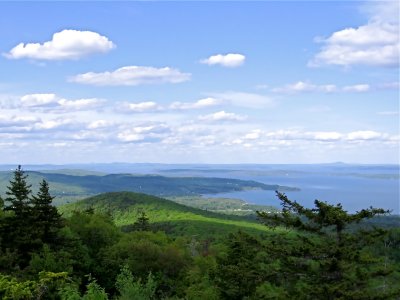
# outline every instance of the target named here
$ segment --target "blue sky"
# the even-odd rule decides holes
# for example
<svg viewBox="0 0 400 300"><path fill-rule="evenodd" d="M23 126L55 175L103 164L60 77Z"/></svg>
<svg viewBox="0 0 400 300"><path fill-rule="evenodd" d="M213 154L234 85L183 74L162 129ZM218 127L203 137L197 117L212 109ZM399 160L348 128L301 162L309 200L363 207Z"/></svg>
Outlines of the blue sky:
<svg viewBox="0 0 400 300"><path fill-rule="evenodd" d="M399 163L399 7L397 2L362 2L358 1L314 2L212 2L7 2L0 5L0 163L40 163L121 162L200 163L321 163L341 161L352 163Z"/></svg>

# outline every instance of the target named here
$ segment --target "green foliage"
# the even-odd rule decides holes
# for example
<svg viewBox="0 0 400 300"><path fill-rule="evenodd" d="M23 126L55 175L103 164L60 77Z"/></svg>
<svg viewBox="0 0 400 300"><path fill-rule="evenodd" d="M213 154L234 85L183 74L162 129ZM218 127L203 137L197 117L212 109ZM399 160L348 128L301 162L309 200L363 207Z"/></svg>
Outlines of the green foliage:
<svg viewBox="0 0 400 300"><path fill-rule="evenodd" d="M2 249L0 247L0 272L9 272L15 268L19 263L19 257L17 251L18 250L12 249L14 250L8 249L10 248Z"/></svg>
<svg viewBox="0 0 400 300"><path fill-rule="evenodd" d="M262 244L255 238L243 232L238 232L238 233L231 235L227 241L228 250L226 254L218 258L218 262L217 269L215 273L215 280L220 294L223 299L242 299L247 296L252 296L256 290L257 286L262 284L266 278L259 266L263 261L258 258L262 253L263 249Z"/></svg>
<svg viewBox="0 0 400 300"><path fill-rule="evenodd" d="M11 209L3 210L0 220L0 299L124 300L165 299L248 299L397 299L400 295L398 284L400 280L400 229L385 230L373 227L383 220L372 217L385 211L371 208L350 215L339 205L334 206L316 200L316 208L308 209L278 193L283 205L282 213L273 214L262 211L259 216L270 228L254 222L248 217L230 216L207 212L148 195L125 192L103 194L60 209L67 219L63 219L52 205L53 199L46 181L41 181L37 193L32 197L27 193L30 189L22 170L19 166L9 187L10 199L24 199L24 208L17 213L9 200ZM131 178L117 177L128 185ZM105 178L105 185L117 178ZM397 220L390 218L388 226Z"/></svg>
<svg viewBox="0 0 400 300"><path fill-rule="evenodd" d="M140 215L137 220L133 225L134 230L142 231L146 231L150 230L149 218L147 217L145 212L143 211L141 211Z"/></svg>
<svg viewBox="0 0 400 300"><path fill-rule="evenodd" d="M165 234L160 232L156 233L143 231L137 231L125 235L115 244L102 252L103 259L102 264L108 272L108 277L115 279L117 275L115 272L122 265L128 265L130 270L136 278L145 278L150 272L160 278L160 283L167 293L174 288L170 283L171 280L177 280L184 272L190 261L186 249L182 249L179 245L173 243Z"/></svg>
<svg viewBox="0 0 400 300"><path fill-rule="evenodd" d="M34 281L30 281L18 282L15 278L6 275L0 274L0 298L4 300L11 300L30 299L34 299L35 292L38 288L38 284Z"/></svg>
<svg viewBox="0 0 400 300"><path fill-rule="evenodd" d="M9 182L10 186L7 186L8 191L5 192L7 196L5 199L6 203L10 203L5 207L6 210L10 210L14 212L16 216L26 217L29 207L28 205L30 201L29 199L31 192L31 186L26 182L27 176L19 164L17 168L14 172L14 178Z"/></svg>
<svg viewBox="0 0 400 300"><path fill-rule="evenodd" d="M146 300L155 299L155 295L157 284L151 272L148 275L146 283L141 283L141 278L134 282L134 278L127 265L125 265L122 269L116 280L116 287L119 294L117 298L119 300Z"/></svg>
<svg viewBox="0 0 400 300"><path fill-rule="evenodd" d="M32 230L27 230L27 228L34 228L32 223L30 202L31 186L27 182L27 177L19 164L14 172L13 177L10 181L7 187L4 210L11 213L5 217L0 219L0 238L2 251L8 251L5 249L9 249L19 256L19 263L20 267L25 267L29 259L29 254L32 248L35 248L36 244L34 233Z"/></svg>
<svg viewBox="0 0 400 300"><path fill-rule="evenodd" d="M59 294L62 300L109 300L108 296L104 289L97 282L97 281L89 276L89 282L86 286L86 290L83 296L81 296L75 284L70 284L66 285L60 289Z"/></svg>
<svg viewBox="0 0 400 300"><path fill-rule="evenodd" d="M3 208L7 213L0 220L0 252L12 252L19 256L17 265L13 266L9 264L9 270L13 267L23 268L26 267L30 259L31 254L42 247L44 243L53 246L59 244L57 236L59 228L63 227L61 217L57 210L52 204L53 197L49 194L49 187L46 181L42 180L37 196L31 196L31 186L27 182L27 176L19 165L18 166L8 187L6 202L9 204Z"/></svg>
<svg viewBox="0 0 400 300"><path fill-rule="evenodd" d="M75 211L84 211L90 208L101 213L110 213L116 225L124 227L124 231L131 231L137 229L133 225L137 219L137 215L144 211L151 222L150 225L152 229L157 229L166 231L170 234L177 236L182 236L198 235L205 238L210 237L223 236L241 229L254 233L259 233L266 232L267 228L254 220L249 220L248 218L236 216L229 216L205 211L178 204L168 200L149 195L126 192L120 192L116 193L109 193L96 196L71 204L60 207L60 211L66 216L70 215Z"/></svg>
<svg viewBox="0 0 400 300"><path fill-rule="evenodd" d="M283 208L281 214L273 214L259 213L260 218L266 223L272 226L282 225L304 233L298 235L298 247L292 249L289 253L284 251L286 258L281 257L292 270L285 276L294 283L287 289L294 293L303 294L307 293L318 299L323 296L327 299L364 299L364 297L377 298L389 298L400 291L398 288L392 287L388 288L386 283L393 271L383 263L382 258L371 253L370 248L382 241L387 232L383 229L375 228L367 230L346 230L349 225L387 212L382 209L364 209L354 214L348 214L340 204L334 206L317 200L313 209L305 208L298 203L290 200L284 194L276 192L282 203ZM285 250L290 249L285 242ZM276 253L275 247L269 249ZM291 261L286 260L289 256Z"/></svg>
<svg viewBox="0 0 400 300"><path fill-rule="evenodd" d="M81 300L82 298L79 293L78 289L75 285L69 284L60 289L59 294L61 300Z"/></svg>
<svg viewBox="0 0 400 300"><path fill-rule="evenodd" d="M49 192L49 185L44 179L40 184L40 188L38 194L32 197L31 203L32 205L31 211L32 215L31 214L32 221L35 225L36 233L38 237L43 243L52 244L57 244L57 234L58 230L62 227L61 215L58 213L57 208L52 205L52 202L55 197L52 197Z"/></svg>
<svg viewBox="0 0 400 300"><path fill-rule="evenodd" d="M61 272L65 271L71 274L73 270L73 262L70 254L64 250L60 250L56 251L50 249L50 247L45 243L41 251L33 254L31 259L29 265L27 272L32 274L36 274L42 271Z"/></svg>
<svg viewBox="0 0 400 300"><path fill-rule="evenodd" d="M65 272L56 273L50 272L39 272L39 280L35 281L31 280L23 281L19 281L15 278L11 276L0 274L0 298L4 300L20 300L33 299L53 299L53 295L57 294L57 290L63 286L67 278L67 273Z"/></svg>
<svg viewBox="0 0 400 300"><path fill-rule="evenodd" d="M168 197L168 199L180 204L204 210L223 214L243 216L255 216L257 211L263 211L276 212L279 210L276 208L271 206L257 205L249 204L244 201L239 199L219 198L208 198L200 196L182 196L180 197Z"/></svg>
<svg viewBox="0 0 400 300"><path fill-rule="evenodd" d="M90 280L92 281L87 285L87 290L83 297L82 296L82 300L108 300L108 298L107 294L103 288L94 280Z"/></svg>
<svg viewBox="0 0 400 300"><path fill-rule="evenodd" d="M196 300L206 299L215 300L220 299L218 290L211 278L211 274L215 272L216 266L215 258L212 256L196 256L191 267L186 274L184 285L185 290L184 292L187 299L191 299Z"/></svg>
<svg viewBox="0 0 400 300"><path fill-rule="evenodd" d="M88 212L83 212L75 211L72 216L68 220L68 226L79 238L88 249L91 256L96 257L99 255L99 251L104 247L108 247L117 241L120 235L120 232L109 215L105 214L96 214Z"/></svg>

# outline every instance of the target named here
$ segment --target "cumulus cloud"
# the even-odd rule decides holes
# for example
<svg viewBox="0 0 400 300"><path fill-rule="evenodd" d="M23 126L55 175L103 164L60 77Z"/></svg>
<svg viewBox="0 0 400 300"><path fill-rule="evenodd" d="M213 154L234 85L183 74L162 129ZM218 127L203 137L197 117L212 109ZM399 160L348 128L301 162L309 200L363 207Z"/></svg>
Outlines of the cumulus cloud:
<svg viewBox="0 0 400 300"><path fill-rule="evenodd" d="M85 99L69 100L65 99L61 99L57 102L62 110L73 111L77 111L93 109L100 107L105 101L106 100L94 98L87 98Z"/></svg>
<svg viewBox="0 0 400 300"><path fill-rule="evenodd" d="M378 140L386 137L388 136L384 134L379 132L373 131L356 131L348 133L346 139L350 141L365 140Z"/></svg>
<svg viewBox="0 0 400 300"><path fill-rule="evenodd" d="M55 94L29 94L21 97L21 102L22 106L29 107L41 106L45 106L53 104L57 104L58 98Z"/></svg>
<svg viewBox="0 0 400 300"><path fill-rule="evenodd" d="M61 128L65 129L69 128L74 127L77 125L74 121L70 119L59 118L57 119L47 120L43 120L34 124L33 129L40 130L48 130L61 129Z"/></svg>
<svg viewBox="0 0 400 300"><path fill-rule="evenodd" d="M311 132L305 134L307 137L315 140L324 141L337 141L341 139L343 135L341 133L335 132Z"/></svg>
<svg viewBox="0 0 400 300"><path fill-rule="evenodd" d="M234 121L243 121L247 119L247 116L235 114L236 113L231 113L223 111L220 111L215 113L201 116L199 116L199 120L202 121L211 122L215 122Z"/></svg>
<svg viewBox="0 0 400 300"><path fill-rule="evenodd" d="M285 140L293 140L298 139L303 137L304 135L303 133L296 130L290 130L282 129L280 130L269 132L266 133L266 137L270 139Z"/></svg>
<svg viewBox="0 0 400 300"><path fill-rule="evenodd" d="M115 44L106 37L95 32L89 31L68 30L64 30L60 32L54 33L52 39L42 44L38 43L26 43L28 44L20 43L3 56L12 59L17 59L26 58L38 60L73 60L96 53L105 53L116 47Z"/></svg>
<svg viewBox="0 0 400 300"><path fill-rule="evenodd" d="M177 83L179 83L190 80L191 74L187 73L183 73L176 69L168 67L159 68L144 66L125 66L113 71L99 72L101 73L90 72L70 77L68 81L72 82L100 86L133 86L145 84Z"/></svg>
<svg viewBox="0 0 400 300"><path fill-rule="evenodd" d="M273 105L273 100L269 97L264 95L253 93L249 93L230 91L220 93L213 93L209 95L218 99L226 103L236 106L242 107L259 109L260 108L265 108Z"/></svg>
<svg viewBox="0 0 400 300"><path fill-rule="evenodd" d="M350 141L383 140L390 140L391 136L389 134L375 131L354 131L347 133L342 133L334 131L307 131L293 130L289 129L287 130L283 129L275 131L268 132L263 135L268 139L281 140L296 140L319 141L325 142L346 141Z"/></svg>
<svg viewBox="0 0 400 300"><path fill-rule="evenodd" d="M316 40L324 44L320 52L309 62L309 66L334 65L348 66L355 65L362 65L388 67L399 67L399 61L400 44L399 35L399 26L398 17L399 5L397 1L385 2L379 4L371 2L369 5L375 8L375 12L367 24L354 28L346 28L333 33L331 36L325 39L319 38ZM385 9L378 8L385 6ZM392 16L388 18L388 13Z"/></svg>
<svg viewBox="0 0 400 300"><path fill-rule="evenodd" d="M291 93L311 92L320 92L329 93L337 91L337 89L336 85L331 84L323 85L318 85L310 83L310 82L299 81L297 82L292 84L288 84L282 87L278 87L271 90L274 92L281 93L286 93L293 94Z"/></svg>
<svg viewBox="0 0 400 300"><path fill-rule="evenodd" d="M244 139L249 140L255 140L260 138L262 133L263 132L259 129L255 129L257 130L253 130L244 136Z"/></svg>
<svg viewBox="0 0 400 300"><path fill-rule="evenodd" d="M210 97L202 99L201 99L195 102L174 102L170 105L170 109L179 110L199 109L221 105L223 102L222 100Z"/></svg>
<svg viewBox="0 0 400 300"><path fill-rule="evenodd" d="M122 131L117 134L117 140L124 142L151 142L160 141L164 137L166 133L170 132L170 128L164 124L155 124L151 125L144 125L138 126L131 128L126 129Z"/></svg>
<svg viewBox="0 0 400 300"><path fill-rule="evenodd" d="M288 129L282 129L276 131L268 132L264 135L268 139L286 141L295 140L318 141L323 141L327 142L332 141L336 141L341 140L344 134L332 131L303 131Z"/></svg>
<svg viewBox="0 0 400 300"><path fill-rule="evenodd" d="M21 107L29 110L38 111L60 113L71 111L78 111L96 109L100 107L104 104L105 100L96 98L87 98L71 100L65 99L58 96L55 94L50 93L46 94L30 94L22 96L20 100Z"/></svg>
<svg viewBox="0 0 400 300"><path fill-rule="evenodd" d="M10 115L12 116L4 115L0 115L0 132L6 132L10 133L15 132L42 132L52 130L74 130L81 125L68 118L43 119L35 116L20 116Z"/></svg>
<svg viewBox="0 0 400 300"><path fill-rule="evenodd" d="M355 85L347 86L343 87L343 91L348 92L366 92L370 90L370 85L366 84L359 84Z"/></svg>
<svg viewBox="0 0 400 300"><path fill-rule="evenodd" d="M285 85L281 87L277 87L272 89L273 92L278 93L289 94L308 93L315 92L326 93L349 92L368 92L372 87L368 84L358 84L341 87L339 87L333 84L326 84L320 85L309 82L299 81L294 83Z"/></svg>
<svg viewBox="0 0 400 300"><path fill-rule="evenodd" d="M90 122L87 126L88 129L99 129L108 128L114 125L114 122L112 122L104 120L98 120Z"/></svg>
<svg viewBox="0 0 400 300"><path fill-rule="evenodd" d="M33 124L34 124L41 121L40 118L33 116L28 116L4 115L0 115L0 132L9 132L24 131L28 131L32 129Z"/></svg>
<svg viewBox="0 0 400 300"><path fill-rule="evenodd" d="M220 65L226 67L231 67L231 68L240 66L245 63L245 59L246 57L244 55L240 54L228 53L230 54L219 54L211 56L209 58L199 61L203 64L212 65Z"/></svg>
<svg viewBox="0 0 400 300"><path fill-rule="evenodd" d="M117 109L117 111L125 113L134 112L152 112L162 110L162 107L160 106L156 103L151 101L147 101L147 102L134 103L126 102L121 103Z"/></svg>

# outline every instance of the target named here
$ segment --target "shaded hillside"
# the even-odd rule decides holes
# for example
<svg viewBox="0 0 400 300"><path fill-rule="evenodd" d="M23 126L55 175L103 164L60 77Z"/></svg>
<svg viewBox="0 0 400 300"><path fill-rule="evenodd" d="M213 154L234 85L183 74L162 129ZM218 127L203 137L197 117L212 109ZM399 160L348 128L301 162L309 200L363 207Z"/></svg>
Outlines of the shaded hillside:
<svg viewBox="0 0 400 300"><path fill-rule="evenodd" d="M260 224L254 219L236 216L229 216L205 211L198 209L185 206L172 201L144 194L129 192L114 192L112 193L107 193L92 197L70 204L59 207L60 212L67 216L74 211L80 211L88 209L93 209L98 212L108 213L112 215L114 220L117 225L129 230L130 226L136 221L143 210L146 213L153 228L164 230L175 235L193 235L208 236L223 235L240 229L252 232L266 232L266 227Z"/></svg>

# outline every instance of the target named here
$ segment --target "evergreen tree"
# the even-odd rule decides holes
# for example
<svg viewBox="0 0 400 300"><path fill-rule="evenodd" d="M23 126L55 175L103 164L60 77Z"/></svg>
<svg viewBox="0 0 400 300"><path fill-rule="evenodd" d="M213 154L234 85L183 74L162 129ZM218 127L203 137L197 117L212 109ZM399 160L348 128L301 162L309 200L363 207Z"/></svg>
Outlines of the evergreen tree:
<svg viewBox="0 0 400 300"><path fill-rule="evenodd" d="M138 231L149 231L150 229L149 219L144 211L141 211L140 215L136 222L133 225L134 229Z"/></svg>
<svg viewBox="0 0 400 300"><path fill-rule="evenodd" d="M400 292L397 288L391 289L383 284L388 276L393 271L385 267L381 259L370 252L369 248L385 237L385 230L374 228L367 230L346 230L350 225L375 216L387 213L385 210L372 208L362 210L353 214L347 213L340 204L330 205L325 202L315 200L315 208L311 209L306 208L294 201L289 200L285 194L276 192L282 203L283 208L281 214L270 214L263 212L258 212L259 217L269 226L283 226L297 230L299 243L298 247L290 253L292 263L289 276L297 285L297 291L301 285L313 298L336 299L389 299Z"/></svg>
<svg viewBox="0 0 400 300"><path fill-rule="evenodd" d="M28 176L24 172L19 164L17 168L14 172L14 176L12 180L10 180L10 186L7 186L8 191L6 191L7 198L6 196L5 202L9 202L9 205L4 208L8 210L14 211L15 215L19 217L24 218L29 210L29 204L30 200L29 199L31 192L31 185L28 185L26 180Z"/></svg>
<svg viewBox="0 0 400 300"><path fill-rule="evenodd" d="M32 205L32 217L38 238L44 243L51 245L56 243L57 231L62 227L62 223L61 216L58 212L57 208L52 205L52 202L55 197L51 197L49 190L49 186L46 180L43 179L40 185L39 191L36 196L33 196L31 201Z"/></svg>
<svg viewBox="0 0 400 300"><path fill-rule="evenodd" d="M31 186L27 182L27 177L19 164L14 173L13 180L10 180L10 184L7 188L5 201L6 203L4 210L12 212L10 213L2 221L0 225L1 247L3 251L7 249L14 252L18 255L19 266L25 267L28 264L30 253L32 249L32 234L31 211L30 202Z"/></svg>

